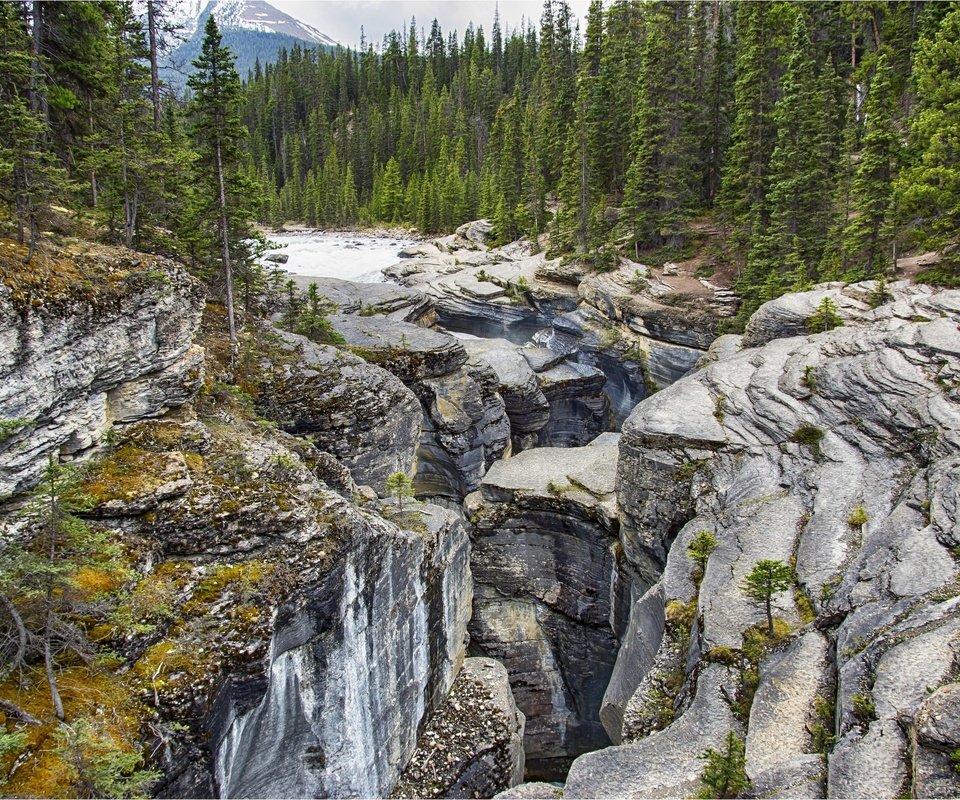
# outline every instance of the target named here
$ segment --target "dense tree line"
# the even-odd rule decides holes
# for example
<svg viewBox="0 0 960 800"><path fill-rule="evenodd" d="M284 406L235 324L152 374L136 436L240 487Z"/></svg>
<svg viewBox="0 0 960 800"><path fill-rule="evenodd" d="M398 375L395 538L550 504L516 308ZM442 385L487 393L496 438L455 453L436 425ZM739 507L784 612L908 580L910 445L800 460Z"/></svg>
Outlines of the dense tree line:
<svg viewBox="0 0 960 800"><path fill-rule="evenodd" d="M223 46L215 22L208 23L187 98L175 98L158 80L158 53L169 30L169 10L163 0L148 0L142 19L130 1L104 2L3 2L0 6L0 192L10 211L16 237L27 246L24 262L32 260L42 229L66 226L61 209L72 210L81 230L90 222L95 236L134 249L161 252L181 258L225 295L230 308L234 278L246 286L259 279L254 224L261 192L249 173L248 131L241 119L243 91L232 53ZM231 341L235 340L231 308Z"/></svg>
<svg viewBox="0 0 960 800"><path fill-rule="evenodd" d="M572 253L602 269L614 264L617 253L642 260L676 258L692 251L699 230L717 226L723 232L716 255L736 267L747 306L821 278L852 278L886 274L897 252L919 247L942 250L939 280L957 281L960 10L952 3L899 2L730 3L729 0L617 1L591 4L582 29L564 0L545 0L540 21L506 31L495 18L489 37L481 26L446 35L438 22L391 34L359 49L311 50L294 46L276 64L257 65L240 86L232 67L232 54L220 45L200 52L199 69L208 81L215 60L231 61L213 95L196 83L179 99L157 83L157 51L164 44L164 0L146 3L146 19L140 19L129 2L4 3L0 5L0 189L22 240L34 245L53 204L92 211L104 237L133 248L174 253L223 286L227 269L244 285L246 298L257 281L250 220L300 222L326 227L385 222L415 225L424 232L448 232L460 222L486 215L502 241L549 232L552 253ZM228 116L212 96L228 96ZM216 139L224 136L217 170Z"/></svg>
<svg viewBox="0 0 960 800"><path fill-rule="evenodd" d="M582 33L563 0L545 0L540 25L504 32L495 20L489 40L481 27L445 37L439 24L386 36L381 46L327 53L294 48L273 65L257 66L247 85L246 121L251 131L252 169L268 191L264 220L297 219L317 226L399 221L436 233L478 216L491 217L500 240L549 231L552 251L579 253L602 269L617 251L643 258L676 256L690 250L692 222L705 221L723 226L723 257L736 263L749 311L759 302L817 279L869 277L890 270L896 245L944 248L956 226L958 160L948 140L959 127L950 103L958 91L960 61L953 38L960 14L951 4L915 2L738 3L709 0L591 3ZM957 274L948 264L938 276L949 281Z"/></svg>

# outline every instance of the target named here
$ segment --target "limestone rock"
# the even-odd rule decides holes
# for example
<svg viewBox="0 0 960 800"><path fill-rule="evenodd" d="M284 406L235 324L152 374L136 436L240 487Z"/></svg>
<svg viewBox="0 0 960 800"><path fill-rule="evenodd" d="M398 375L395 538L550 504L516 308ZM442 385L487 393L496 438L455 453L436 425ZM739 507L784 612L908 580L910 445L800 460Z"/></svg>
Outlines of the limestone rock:
<svg viewBox="0 0 960 800"><path fill-rule="evenodd" d="M956 598L957 565L950 552L956 538L953 479L960 455L960 400L953 386L960 357L960 292L895 285L888 303L870 308L871 285L821 287L799 296L787 295L753 317L740 350L736 339L718 346L717 359L642 402L622 427L617 484L623 562L617 567L632 590L615 595L631 611L645 597L648 625L627 624L605 711L614 735L622 712L623 745L576 758L567 779L566 796L686 795L694 771L661 767L677 753L704 749L677 738L694 724L706 672L738 657L746 627L761 623L764 611L742 594L742 576L762 557L794 563L799 590L772 598L778 625L800 631L759 661L760 684L753 702L745 756L756 792L778 796L898 796L901 792L950 793L943 747L919 738L930 693L951 683L960 643L960 599ZM836 297L845 325L810 337L801 323L824 296ZM696 530L710 530L718 540L697 586L686 549ZM637 729L634 722L660 689L680 683L667 694L666 727ZM670 613L689 613L689 646L671 638ZM828 755L826 780L810 734L839 737ZM837 706L835 720L812 719L817 697ZM721 710L736 697L736 686L721 695ZM662 634L654 623L662 612L668 618ZM667 668L676 674L671 683L658 680ZM662 638L652 663L649 656L659 634ZM726 731L703 722L717 737ZM614 621L630 617L614 608Z"/></svg>
<svg viewBox="0 0 960 800"><path fill-rule="evenodd" d="M348 467L357 483L368 484L382 492L387 476L396 471L411 473L420 431L422 414L418 400L398 379L385 370L332 347L317 344L294 334L279 332L291 354L291 363L279 365L271 370L260 393L259 407L264 416L275 421L285 430L296 435L312 437L317 447L336 456Z"/></svg>
<svg viewBox="0 0 960 800"><path fill-rule="evenodd" d="M536 448L495 463L483 480L480 492L467 497L466 508L474 524L471 564L475 579L474 612L470 627L472 648L505 663L518 705L527 718L525 741L528 776L559 777L572 757L608 742L598 715L616 649L616 639L610 624L610 582L613 570L612 548L616 529L616 509L613 503L616 448L596 446L580 448Z"/></svg>
<svg viewBox="0 0 960 800"><path fill-rule="evenodd" d="M81 458L98 445L111 424L156 416L189 400L203 381L203 350L193 345L205 297L203 287L172 261L147 255L131 261L126 252L106 249L98 255L57 255L77 276L56 296L52 278L46 289L38 289L33 302L0 284L0 418L18 424L3 433L0 449L0 498L31 488L49 457Z"/></svg>
<svg viewBox="0 0 960 800"><path fill-rule="evenodd" d="M458 500L479 487L482 476L498 457L510 454L510 425L496 376L486 363L471 358L466 365L446 375L421 381L415 387L425 409L424 426L417 458L418 470L416 481L418 491L427 496L449 496Z"/></svg>
<svg viewBox="0 0 960 800"><path fill-rule="evenodd" d="M494 795L495 800L557 800L563 797L563 788L560 784L537 782L531 782L522 784Z"/></svg>
<svg viewBox="0 0 960 800"><path fill-rule="evenodd" d="M914 792L917 797L927 798L956 796L960 791L960 779L950 755L960 746L960 685L951 683L942 687L926 698L917 719L917 748L914 760Z"/></svg>
<svg viewBox="0 0 960 800"><path fill-rule="evenodd" d="M421 292L392 283L361 283L334 278L292 275L291 277L302 291L306 292L311 283L317 283L319 292L335 305L339 314L384 315L398 321L430 325L434 318L432 302Z"/></svg>

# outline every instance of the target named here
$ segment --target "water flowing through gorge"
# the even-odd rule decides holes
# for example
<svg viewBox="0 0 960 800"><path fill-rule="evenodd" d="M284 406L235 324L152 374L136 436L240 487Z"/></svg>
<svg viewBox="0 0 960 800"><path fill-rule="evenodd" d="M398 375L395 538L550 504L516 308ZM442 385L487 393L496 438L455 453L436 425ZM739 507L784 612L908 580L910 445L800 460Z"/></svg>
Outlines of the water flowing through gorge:
<svg viewBox="0 0 960 800"><path fill-rule="evenodd" d="M611 744L599 717L627 616L632 580L617 553L618 524L614 494L618 430L634 406L654 388L648 361L632 352L625 357L600 334L586 331L575 290L544 298L505 297L497 283L452 297L427 290L433 313L423 313L412 292L384 283L376 267L403 267L423 259L396 262L401 243L413 254L426 247L379 237L299 233L282 236L289 259L283 266L304 289L312 282L338 306L332 322L355 352L395 373L420 399L423 422L417 452L417 497L465 506L472 544L473 618L469 625L472 655L495 657L506 666L518 705L526 716L526 772L528 779L563 780L573 757Z"/></svg>
<svg viewBox="0 0 960 800"><path fill-rule="evenodd" d="M127 634L103 628L125 669L97 674L105 688L132 702L118 721L152 730L161 777L156 796L491 796L526 779L563 780L563 797L688 796L700 790L704 752L738 738L754 792L771 796L955 796L960 788L949 754L960 746L952 720L960 719L957 489L960 472L960 292L896 282L877 306L875 282L825 284L769 302L753 314L742 336L717 336L717 322L731 312L728 293L693 276L627 262L611 272L585 272L516 244L487 249L479 221L442 240L409 244L382 282L357 283L318 274L297 279L328 297L335 347L286 330L288 311L242 329L242 387L227 382L226 340L200 283L172 261L100 246L82 256L62 254L85 280L28 304L22 295L0 294L0 339L7 343L0 405L11 424L0 446L0 492L15 497L35 485L49 459L86 460L87 522L134 546ZM773 640L762 608L742 587L762 559L788 568L793 586L772 598ZM829 300L843 326L811 334L809 321ZM11 793L35 796L26 766L10 778ZM532 784L507 797L555 797L559 787ZM395 491L397 473L412 477L419 503ZM45 688L38 683L25 697L43 705Z"/></svg>

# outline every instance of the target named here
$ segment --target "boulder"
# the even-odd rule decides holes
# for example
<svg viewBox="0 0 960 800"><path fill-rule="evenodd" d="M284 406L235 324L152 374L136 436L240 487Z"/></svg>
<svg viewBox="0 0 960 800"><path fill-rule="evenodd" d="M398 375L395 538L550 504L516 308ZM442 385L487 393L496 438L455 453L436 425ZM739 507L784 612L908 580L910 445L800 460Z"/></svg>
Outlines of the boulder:
<svg viewBox="0 0 960 800"><path fill-rule="evenodd" d="M310 284L317 284L319 293L335 305L338 314L358 314L364 316L383 315L397 321L429 326L434 320L433 306L430 300L421 292L392 283L383 282L373 283L361 283L334 278L291 275L292 279L303 292L307 291Z"/></svg>
<svg viewBox="0 0 960 800"><path fill-rule="evenodd" d="M334 330L342 336L351 350L369 362L383 367L406 383L445 375L455 370L466 362L467 355L462 344L454 336L408 323L395 321L381 316L333 315L329 318Z"/></svg>

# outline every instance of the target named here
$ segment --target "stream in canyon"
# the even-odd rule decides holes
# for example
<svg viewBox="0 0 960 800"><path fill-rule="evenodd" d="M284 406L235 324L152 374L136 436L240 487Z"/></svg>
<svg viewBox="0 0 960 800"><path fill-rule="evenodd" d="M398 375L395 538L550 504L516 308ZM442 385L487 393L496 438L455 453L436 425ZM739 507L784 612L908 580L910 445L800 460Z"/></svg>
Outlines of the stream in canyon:
<svg viewBox="0 0 960 800"><path fill-rule="evenodd" d="M494 657L506 665L518 706L526 714L526 778L562 781L573 757L611 744L599 716L626 619L617 619L616 602L628 603L632 577L618 574L616 514L612 512L618 429L635 404L647 394L646 364L627 363L595 341L585 346L578 328L576 291L538 303L465 295L450 302L428 289L433 317L412 318L406 309L386 315L390 320L363 314L363 307L374 308L388 289L382 270L417 260L402 258L421 246L401 238L348 233L299 232L272 236L288 259L281 266L303 288L315 280L340 309L332 323L352 347L367 350L372 339L388 340L387 350L405 349L417 366L380 363L403 380L422 401L423 419L415 482L418 497L460 508L465 501L472 528L473 615L470 654ZM554 480L560 461L577 482ZM431 321L455 337L453 344L426 326ZM525 490L512 496L511 481Z"/></svg>

